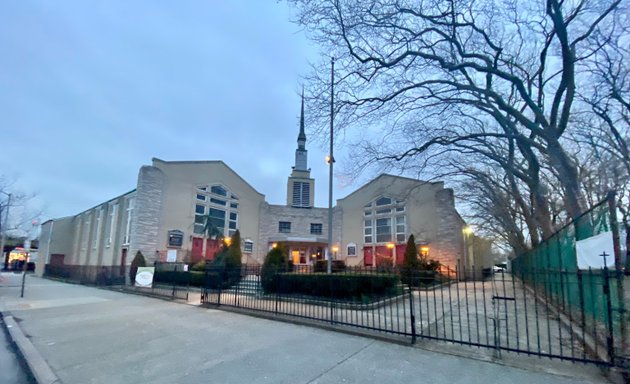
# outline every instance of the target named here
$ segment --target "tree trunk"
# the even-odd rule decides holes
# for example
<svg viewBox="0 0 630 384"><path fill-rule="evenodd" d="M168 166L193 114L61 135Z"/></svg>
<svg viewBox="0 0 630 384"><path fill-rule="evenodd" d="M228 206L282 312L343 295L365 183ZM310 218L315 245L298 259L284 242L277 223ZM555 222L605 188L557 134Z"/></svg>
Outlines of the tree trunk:
<svg viewBox="0 0 630 384"><path fill-rule="evenodd" d="M571 219L577 219L584 211L585 204L582 191L579 186L577 167L573 161L568 157L558 141L554 140L548 140L548 144L547 155L552 165L558 174L558 179L564 192L563 197L565 208Z"/></svg>

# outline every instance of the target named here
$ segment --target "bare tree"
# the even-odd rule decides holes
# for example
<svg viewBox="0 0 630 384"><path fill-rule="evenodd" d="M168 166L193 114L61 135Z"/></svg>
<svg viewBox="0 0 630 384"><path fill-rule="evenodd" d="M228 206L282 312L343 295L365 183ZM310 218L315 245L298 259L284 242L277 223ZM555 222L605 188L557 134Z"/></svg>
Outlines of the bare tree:
<svg viewBox="0 0 630 384"><path fill-rule="evenodd" d="M30 203L34 196L22 192L15 187L14 182L9 181L6 177L0 176L0 234L20 236L24 236L29 231L32 224L35 221L41 216L41 212L33 209Z"/></svg>
<svg viewBox="0 0 630 384"><path fill-rule="evenodd" d="M336 0L289 0L297 7L297 22L305 27L314 40L333 52L340 72L339 80L335 87L338 91L337 125L349 130L363 128L366 124L376 128L364 134L377 137L380 129L392 135L401 126L418 126L414 140L418 145L399 149L396 159L400 161L425 153L428 144L439 142L453 147L480 136L491 137L516 151L528 170L534 212L547 235L550 228L547 219L551 212L545 205L548 197L539 177L542 168L547 167L559 188L564 210L573 218L579 216L587 207L574 156L566 150L563 138L570 126L580 77L588 69L584 63L608 43L594 36L611 36L611 19L622 13L620 1L563 1L505 2L462 0L438 1L373 0L360 2ZM455 109L470 116L484 116L495 122L492 131L471 131L451 130L445 141L441 131L422 123L428 118L448 120ZM325 107L327 79L322 68L316 68L311 78L313 119L322 123L328 118Z"/></svg>

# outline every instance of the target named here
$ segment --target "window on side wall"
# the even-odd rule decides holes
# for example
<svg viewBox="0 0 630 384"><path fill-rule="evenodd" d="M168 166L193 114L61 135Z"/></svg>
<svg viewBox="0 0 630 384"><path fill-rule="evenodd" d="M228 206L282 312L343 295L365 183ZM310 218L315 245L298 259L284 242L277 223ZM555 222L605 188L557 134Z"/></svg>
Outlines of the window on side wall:
<svg viewBox="0 0 630 384"><path fill-rule="evenodd" d="M310 226L310 233L313 234L321 235L322 233L323 225L320 223L311 223Z"/></svg>
<svg viewBox="0 0 630 384"><path fill-rule="evenodd" d="M284 221L280 221L279 223L279 227L278 231L281 233L290 233L291 231L291 222Z"/></svg>
<svg viewBox="0 0 630 384"><path fill-rule="evenodd" d="M356 256L356 244L354 243L349 243L347 246L347 256Z"/></svg>
<svg viewBox="0 0 630 384"><path fill-rule="evenodd" d="M253 241L249 240L245 240L244 243L243 252L246 253L252 253L253 251Z"/></svg>

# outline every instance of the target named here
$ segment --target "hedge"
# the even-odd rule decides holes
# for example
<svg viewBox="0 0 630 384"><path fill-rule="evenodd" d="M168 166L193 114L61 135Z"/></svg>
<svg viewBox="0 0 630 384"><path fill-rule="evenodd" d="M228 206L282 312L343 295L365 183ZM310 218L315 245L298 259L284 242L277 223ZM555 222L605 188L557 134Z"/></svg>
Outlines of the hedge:
<svg viewBox="0 0 630 384"><path fill-rule="evenodd" d="M204 280L204 273L192 271L193 272L171 271L156 271L154 274L154 283L160 283L180 285L203 286Z"/></svg>
<svg viewBox="0 0 630 384"><path fill-rule="evenodd" d="M332 260L331 263L331 272L335 273L337 272L341 272L345 271L346 267L345 261L341 260ZM327 272L327 260L317 260L314 265L314 272Z"/></svg>
<svg viewBox="0 0 630 384"><path fill-rule="evenodd" d="M240 278L240 269L235 270L222 270L206 272L194 271L187 272L179 271L156 271L154 275L154 282L158 283L180 285L187 285L199 287L206 287L212 289L216 289L220 288L225 289L239 282L238 275Z"/></svg>
<svg viewBox="0 0 630 384"><path fill-rule="evenodd" d="M400 293L400 279L398 275L392 274L333 274L311 273L306 274L294 273L279 273L274 276L273 283L268 285L265 290L270 293L287 294L300 294L324 297L357 300L373 297L391 296Z"/></svg>

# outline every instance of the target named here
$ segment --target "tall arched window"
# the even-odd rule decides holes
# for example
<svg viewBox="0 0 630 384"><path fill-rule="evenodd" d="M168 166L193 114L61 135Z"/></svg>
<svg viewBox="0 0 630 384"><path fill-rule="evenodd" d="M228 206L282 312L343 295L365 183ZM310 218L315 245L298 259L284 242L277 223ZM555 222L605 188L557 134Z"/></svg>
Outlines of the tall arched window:
<svg viewBox="0 0 630 384"><path fill-rule="evenodd" d="M238 228L238 216L239 206L238 197L234 194L225 186L218 184L206 186L198 186L196 190L194 232L198 234L202 234L207 220L210 220L211 224L220 230L225 236L232 236Z"/></svg>
<svg viewBox="0 0 630 384"><path fill-rule="evenodd" d="M369 244L377 243L402 242L406 241L406 225L405 202L400 200L396 200L386 196L382 196L364 206L364 243Z"/></svg>

